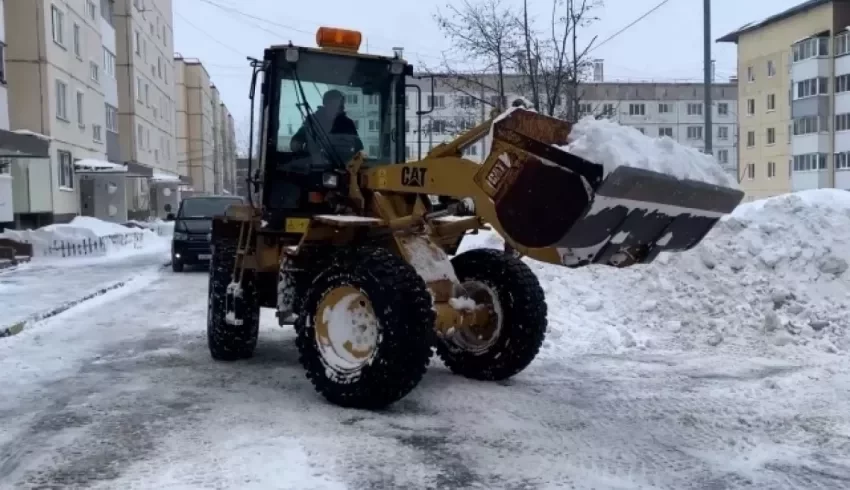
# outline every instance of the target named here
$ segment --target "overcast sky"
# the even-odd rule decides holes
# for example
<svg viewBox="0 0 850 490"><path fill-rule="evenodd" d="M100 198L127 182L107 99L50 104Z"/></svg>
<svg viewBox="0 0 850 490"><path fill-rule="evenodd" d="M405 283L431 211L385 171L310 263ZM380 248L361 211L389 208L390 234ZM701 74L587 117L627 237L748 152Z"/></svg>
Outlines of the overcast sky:
<svg viewBox="0 0 850 490"><path fill-rule="evenodd" d="M175 50L186 58L199 58L205 65L239 127L248 122L248 93L250 72L245 56L262 57L264 47L290 41L311 46L315 44L315 30L321 25L351 28L362 31L369 52L390 54L393 46L404 46L407 59L417 65L438 66L444 50L451 48L433 20L433 15L446 6L446 0L320 0L295 2L286 0L174 0ZM668 0L662 7L593 52L593 56L604 59L606 80L664 81L679 80L700 81L702 76L703 1L697 0ZM797 4L803 0L712 0L712 39L716 39L748 22L759 20ZM598 22L585 30L586 42L595 34L601 42L659 4L661 0L607 0L597 11ZM734 44L714 44L712 48L718 79L736 75L736 53ZM552 0L528 0L540 23L548 22ZM521 4L521 0L502 0L506 4Z"/></svg>

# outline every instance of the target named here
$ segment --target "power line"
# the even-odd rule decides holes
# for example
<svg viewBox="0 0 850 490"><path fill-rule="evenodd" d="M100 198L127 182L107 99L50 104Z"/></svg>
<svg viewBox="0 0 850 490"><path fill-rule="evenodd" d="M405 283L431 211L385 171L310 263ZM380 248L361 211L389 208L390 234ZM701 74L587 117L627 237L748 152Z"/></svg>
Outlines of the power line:
<svg viewBox="0 0 850 490"><path fill-rule="evenodd" d="M594 51L603 45L612 40L644 19L669 2L671 0L662 0L662 1L649 10L633 21L629 24L622 28L618 31L587 51L588 54Z"/></svg>
<svg viewBox="0 0 850 490"><path fill-rule="evenodd" d="M237 50L233 47L222 42L215 37L209 34L205 31L190 21L184 16L175 10L174 13L184 22L195 29L199 32L218 44L223 47L230 50L235 53L241 56L246 56Z"/></svg>
<svg viewBox="0 0 850 490"><path fill-rule="evenodd" d="M252 14L247 13L235 8L221 4L211 0L198 0L223 11L235 14L274 26L310 36L314 36L315 32L308 31L291 25L284 24L266 19ZM422 57L443 60L445 59L443 55L427 54L411 50L408 50L408 52ZM275 36L279 36L281 34L253 24L260 29Z"/></svg>

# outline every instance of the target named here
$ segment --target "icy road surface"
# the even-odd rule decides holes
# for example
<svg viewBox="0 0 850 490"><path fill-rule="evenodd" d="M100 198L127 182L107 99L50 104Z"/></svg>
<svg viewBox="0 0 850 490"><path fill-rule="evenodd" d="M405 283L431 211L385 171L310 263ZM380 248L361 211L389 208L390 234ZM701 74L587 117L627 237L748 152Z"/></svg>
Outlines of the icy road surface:
<svg viewBox="0 0 850 490"><path fill-rule="evenodd" d="M212 362L204 342L206 272L176 274L162 270L140 274L132 284L79 306L0 343L0 488L206 489L554 488L785 489L850 489L850 397L844 388L850 384L846 357L837 356L829 367L755 357L719 346L711 357L696 357L695 352L630 351L619 355L547 350L528 371L508 382L489 384L461 379L435 364L416 391L384 414L343 409L328 405L314 393L299 365L291 331L277 327L272 314L265 315L260 344L254 360L230 364Z"/></svg>

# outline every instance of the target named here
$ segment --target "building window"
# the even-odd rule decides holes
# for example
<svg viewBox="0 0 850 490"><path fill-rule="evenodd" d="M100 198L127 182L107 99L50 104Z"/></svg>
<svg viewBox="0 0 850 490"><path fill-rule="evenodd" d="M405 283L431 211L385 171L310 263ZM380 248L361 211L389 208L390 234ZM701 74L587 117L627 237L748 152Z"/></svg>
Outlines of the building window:
<svg viewBox="0 0 850 490"><path fill-rule="evenodd" d="M766 97L766 109L768 112L776 110L775 109L775 94L768 94Z"/></svg>
<svg viewBox="0 0 850 490"><path fill-rule="evenodd" d="M59 164L58 168L59 174L59 187L65 189L74 189L74 173L72 157L71 153L63 150L58 150L57 153Z"/></svg>
<svg viewBox="0 0 850 490"><path fill-rule="evenodd" d="M845 31L835 36L835 45L834 49L836 57L849 53L850 53L850 33Z"/></svg>
<svg viewBox="0 0 850 490"><path fill-rule="evenodd" d="M828 93L828 79L825 77L819 77L800 81L796 83L797 91L797 99L802 98L819 95L823 95Z"/></svg>
<svg viewBox="0 0 850 490"><path fill-rule="evenodd" d="M142 40L141 39L140 33L137 29L135 32L135 54L137 55L141 55L141 44Z"/></svg>
<svg viewBox="0 0 850 490"><path fill-rule="evenodd" d="M76 56L81 59L82 58L81 49L81 29L78 24L74 23L72 28L73 34L73 49Z"/></svg>
<svg viewBox="0 0 850 490"><path fill-rule="evenodd" d="M671 109L670 104L664 103L659 103L658 106L658 110L659 114L671 113Z"/></svg>
<svg viewBox="0 0 850 490"><path fill-rule="evenodd" d="M369 119L368 124L368 130L371 132L375 132L379 130L380 125L378 121Z"/></svg>
<svg viewBox="0 0 850 490"><path fill-rule="evenodd" d="M850 169L850 152L840 152L834 154L834 165L836 170L846 170Z"/></svg>
<svg viewBox="0 0 850 490"><path fill-rule="evenodd" d="M116 63L116 59L115 55L105 48L103 48L103 59L104 73L108 75L114 79L116 75L115 71Z"/></svg>
<svg viewBox="0 0 850 490"><path fill-rule="evenodd" d="M748 180L753 180L755 177L755 164L753 163L748 163L746 167L746 175Z"/></svg>
<svg viewBox="0 0 850 490"><path fill-rule="evenodd" d="M717 150L717 159L719 163L724 164L728 164L729 152L727 149L719 149L721 150Z"/></svg>
<svg viewBox="0 0 850 490"><path fill-rule="evenodd" d="M634 116L645 116L645 104L637 103L629 104L629 115Z"/></svg>
<svg viewBox="0 0 850 490"><path fill-rule="evenodd" d="M144 149L144 130L143 126L139 123L137 127L137 140L138 138L137 146L142 149Z"/></svg>
<svg viewBox="0 0 850 490"><path fill-rule="evenodd" d="M77 120L79 127L85 127L84 112L84 96L83 92L77 91L76 94L76 102Z"/></svg>
<svg viewBox="0 0 850 490"><path fill-rule="evenodd" d="M835 89L836 93L850 91L850 74L846 74L844 75L840 75L835 78Z"/></svg>
<svg viewBox="0 0 850 490"><path fill-rule="evenodd" d="M768 60L767 63L767 73L768 77L774 77L776 74L776 70L775 65L773 60Z"/></svg>
<svg viewBox="0 0 850 490"><path fill-rule="evenodd" d="M698 103L688 103L687 106L687 114L690 115L694 115L701 116L703 113L703 105Z"/></svg>
<svg viewBox="0 0 850 490"><path fill-rule="evenodd" d="M747 147L751 148L755 146L755 131L748 131L747 136Z"/></svg>
<svg viewBox="0 0 850 490"><path fill-rule="evenodd" d="M67 106L67 84L61 81L56 80L56 117L61 120L68 121Z"/></svg>
<svg viewBox="0 0 850 490"><path fill-rule="evenodd" d="M149 89L149 85L146 83L144 87L144 100L146 105L150 107Z"/></svg>
<svg viewBox="0 0 850 490"><path fill-rule="evenodd" d="M800 172L826 169L826 153L808 153L810 154L794 155L793 158L792 170L796 172Z"/></svg>
<svg viewBox="0 0 850 490"><path fill-rule="evenodd" d="M98 142L98 143L102 142L102 126L98 124L94 124L92 125L93 137L93 141Z"/></svg>
<svg viewBox="0 0 850 490"><path fill-rule="evenodd" d="M359 99L358 94L347 94L345 97L346 101L346 105L358 105L359 103Z"/></svg>
<svg viewBox="0 0 850 490"><path fill-rule="evenodd" d="M719 126L718 129L717 138L721 140L727 140L729 137L729 128L725 126Z"/></svg>
<svg viewBox="0 0 850 490"><path fill-rule="evenodd" d="M378 148L378 146L374 145L370 145L368 154L371 156L376 157L379 155Z"/></svg>
<svg viewBox="0 0 850 490"><path fill-rule="evenodd" d="M64 47L64 13L55 6L51 6L52 22L52 33L53 41L59 45Z"/></svg>
<svg viewBox="0 0 850 490"><path fill-rule="evenodd" d="M771 145L775 144L775 128L767 128L766 131L766 143L767 145Z"/></svg>
<svg viewBox="0 0 850 490"><path fill-rule="evenodd" d="M445 108L445 95L437 95L433 96L429 95L428 98L428 102L429 108Z"/></svg>
<svg viewBox="0 0 850 490"><path fill-rule="evenodd" d="M686 132L687 130L687 139L692 140L699 140L703 139L703 126L688 126Z"/></svg>
<svg viewBox="0 0 850 490"><path fill-rule="evenodd" d="M115 107L105 103L105 111L106 115L105 119L106 123L106 130L114 133L118 133L118 109Z"/></svg>
<svg viewBox="0 0 850 490"><path fill-rule="evenodd" d="M748 82L754 82L755 80L754 68L752 66L748 66L747 69L747 78Z"/></svg>
<svg viewBox="0 0 850 490"><path fill-rule="evenodd" d="M661 137L665 136L673 138L672 137L672 127L659 127L658 132L658 136Z"/></svg>
<svg viewBox="0 0 850 490"><path fill-rule="evenodd" d="M99 71L100 73L99 67L96 62L91 61L90 64L90 74L91 80L95 82L99 82Z"/></svg>
<svg viewBox="0 0 850 490"><path fill-rule="evenodd" d="M767 167L767 176L768 178L772 178L776 176L776 166L775 162L770 161L772 162L768 162Z"/></svg>
<svg viewBox="0 0 850 490"><path fill-rule="evenodd" d="M137 85L136 89L137 97L137 101L142 102L143 100L143 85L141 77L137 77Z"/></svg>
<svg viewBox="0 0 850 490"><path fill-rule="evenodd" d="M835 115L835 131L845 131L850 130L850 113L843 113Z"/></svg>
<svg viewBox="0 0 850 490"><path fill-rule="evenodd" d="M792 49L793 59L794 62L820 56L829 56L829 38L825 37L816 37L804 40L794 44Z"/></svg>
<svg viewBox="0 0 850 490"><path fill-rule="evenodd" d="M747 99L747 115L754 115L755 113L755 99L750 98L752 99Z"/></svg>
<svg viewBox="0 0 850 490"><path fill-rule="evenodd" d="M792 119L793 129L793 135L802 135L828 131L828 120L826 116L805 116L803 117Z"/></svg>
<svg viewBox="0 0 850 490"><path fill-rule="evenodd" d="M729 109L728 103L718 103L717 108L719 116L720 115L728 115Z"/></svg>

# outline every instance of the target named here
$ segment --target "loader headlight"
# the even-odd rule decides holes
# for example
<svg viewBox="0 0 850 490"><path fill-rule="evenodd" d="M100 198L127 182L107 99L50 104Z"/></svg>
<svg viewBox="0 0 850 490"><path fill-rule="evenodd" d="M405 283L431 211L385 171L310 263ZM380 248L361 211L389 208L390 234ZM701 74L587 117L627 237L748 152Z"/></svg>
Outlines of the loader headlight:
<svg viewBox="0 0 850 490"><path fill-rule="evenodd" d="M396 61L392 63L390 67L390 71L392 75L401 75L404 71L405 64L400 61Z"/></svg>
<svg viewBox="0 0 850 490"><path fill-rule="evenodd" d="M338 175L330 173L325 173L322 178L323 182L323 186L329 188L336 188L339 184L339 179Z"/></svg>

